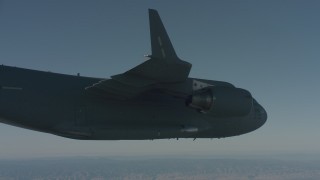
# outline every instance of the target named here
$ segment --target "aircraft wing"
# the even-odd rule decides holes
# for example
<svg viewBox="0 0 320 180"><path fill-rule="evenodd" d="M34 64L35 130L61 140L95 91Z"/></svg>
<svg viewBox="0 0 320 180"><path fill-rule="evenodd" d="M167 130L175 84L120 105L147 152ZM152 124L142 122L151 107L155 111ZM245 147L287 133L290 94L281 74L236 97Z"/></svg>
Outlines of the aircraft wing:
<svg viewBox="0 0 320 180"><path fill-rule="evenodd" d="M188 77L191 68L191 64L178 58L172 45L168 35L157 11L149 8L150 33L151 41L152 55L148 56L150 59L139 65L121 74L111 76L111 79L103 80L85 89L91 91L99 92L99 94L112 94L117 95L118 98L124 98L122 99L132 98L142 93L155 88L158 84L173 83L180 83L185 81Z"/></svg>

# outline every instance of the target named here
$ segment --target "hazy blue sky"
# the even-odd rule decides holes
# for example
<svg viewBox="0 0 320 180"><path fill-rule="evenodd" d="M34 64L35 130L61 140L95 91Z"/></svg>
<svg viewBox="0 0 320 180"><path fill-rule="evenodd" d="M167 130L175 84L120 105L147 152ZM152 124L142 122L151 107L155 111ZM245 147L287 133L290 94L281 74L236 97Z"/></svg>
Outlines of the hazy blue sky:
<svg viewBox="0 0 320 180"><path fill-rule="evenodd" d="M200 78L228 81L235 85L250 90L253 95L267 110L269 117L267 122L261 129L245 135L223 139L203 140L193 140L117 141L86 141L72 140L52 135L0 124L0 158L75 155L133 155L186 154L190 155L207 154L215 155L230 154L236 155L247 154L286 153L320 153L320 144L318 139L320 135L320 85L319 81L320 73L320 22L320 1L271 0L265 1L221 1L115 1L47 0L0 0L0 64L75 75L78 71L84 76L106 77L123 72L144 61L143 55L150 53L150 45L147 9L154 8L158 10L178 55L193 64L190 76Z"/></svg>

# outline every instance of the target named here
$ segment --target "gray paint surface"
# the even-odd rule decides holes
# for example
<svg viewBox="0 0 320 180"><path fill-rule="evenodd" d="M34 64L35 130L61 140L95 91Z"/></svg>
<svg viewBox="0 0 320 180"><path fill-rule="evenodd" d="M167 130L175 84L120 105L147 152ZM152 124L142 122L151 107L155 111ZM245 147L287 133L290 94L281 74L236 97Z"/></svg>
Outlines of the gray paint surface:
<svg viewBox="0 0 320 180"><path fill-rule="evenodd" d="M319 37L320 26L318 22L320 2L316 1L257 1L251 0L238 2L233 0L219 1L186 1L182 4L178 1L141 1L137 2L109 1L46 1L32 0L28 1L18 0L13 1L3 0L0 3L0 54L1 64L32 69L71 74L79 73L83 76L106 78L125 71L144 61L143 55L151 53L146 10L151 7L159 11L178 55L183 59L193 64L190 76L205 79L223 80L248 90L268 111L268 122L260 129L246 135L223 139L198 139L194 141L190 139L147 141L77 141L6 125L1 123L0 128L0 142L1 146L0 157L24 157L90 154L112 155L137 154L208 154L213 155L230 154L237 156L242 154L303 153L320 153L320 144L313 141L314 137L320 137L319 125L320 108L319 62Z"/></svg>
<svg viewBox="0 0 320 180"><path fill-rule="evenodd" d="M152 54L146 62L122 74L114 76L110 79L90 78L52 73L5 66L1 66L0 75L1 81L0 115L4 123L76 139L106 140L143 139L186 138L217 138L233 136L251 132L264 124L267 118L266 111L254 100L249 92L236 88L229 83L207 80L188 78L191 64L181 60L176 56L175 52L158 14L155 10L149 10L152 47ZM204 89L211 97L206 97L205 101L212 101L207 113L199 106L186 106L187 99L201 93ZM245 104L244 114L239 115L232 113L243 107L242 101L249 98L249 102ZM241 98L236 101L237 97Z"/></svg>

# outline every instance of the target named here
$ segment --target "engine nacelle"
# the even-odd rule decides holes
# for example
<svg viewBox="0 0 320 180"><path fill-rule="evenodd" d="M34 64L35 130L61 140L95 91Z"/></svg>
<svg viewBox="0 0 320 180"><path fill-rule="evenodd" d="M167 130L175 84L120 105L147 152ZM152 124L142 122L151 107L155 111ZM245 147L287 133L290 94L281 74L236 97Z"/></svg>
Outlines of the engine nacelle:
<svg viewBox="0 0 320 180"><path fill-rule="evenodd" d="M210 86L212 87L207 87L200 90L196 92L188 98L186 102L187 106L188 106L197 110L204 113L209 113L217 117L225 117L244 116L250 113L253 101L251 94L246 90L238 88L231 87L217 86Z"/></svg>

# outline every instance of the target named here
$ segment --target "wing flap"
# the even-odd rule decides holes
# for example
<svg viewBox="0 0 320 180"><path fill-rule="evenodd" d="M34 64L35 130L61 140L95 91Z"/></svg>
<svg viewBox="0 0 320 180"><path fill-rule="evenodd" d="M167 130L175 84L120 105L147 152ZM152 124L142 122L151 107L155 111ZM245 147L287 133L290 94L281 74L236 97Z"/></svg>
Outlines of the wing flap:
<svg viewBox="0 0 320 180"><path fill-rule="evenodd" d="M86 88L86 90L91 92L108 98L119 99L124 100L132 98L143 92L147 90L147 88L141 87L137 87L122 83L116 80L112 79L107 79L109 80L103 80L93 85Z"/></svg>
<svg viewBox="0 0 320 180"><path fill-rule="evenodd" d="M120 83L130 86L139 88L149 86L157 83L157 81L143 77L133 74L126 73L122 74L111 76L112 79Z"/></svg>
<svg viewBox="0 0 320 180"><path fill-rule="evenodd" d="M141 79L145 79L161 83L169 83L182 82L186 80L189 74L191 66L190 64L182 61L167 62L158 60L156 59L151 59L147 61L124 73L125 76L136 76L140 78Z"/></svg>

